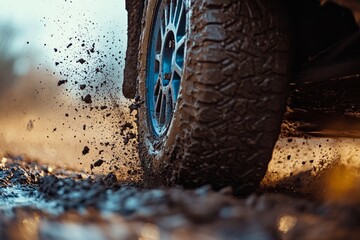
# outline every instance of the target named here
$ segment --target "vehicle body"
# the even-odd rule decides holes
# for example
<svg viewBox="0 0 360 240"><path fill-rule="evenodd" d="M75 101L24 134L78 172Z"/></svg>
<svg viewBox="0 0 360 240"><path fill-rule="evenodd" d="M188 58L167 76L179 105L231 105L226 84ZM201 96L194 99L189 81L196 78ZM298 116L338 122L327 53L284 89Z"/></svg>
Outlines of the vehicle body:
<svg viewBox="0 0 360 240"><path fill-rule="evenodd" d="M267 164L271 157L271 152L278 135L285 104L287 86L330 80L357 79L360 75L360 34L358 25L360 5L359 1L332 1L304 0L288 1L276 0L267 2L263 0L249 1L244 0L230 1L203 0L201 1L186 1L189 6L186 17L190 14L187 41L184 60L184 75L189 79L203 68L195 68L205 62L201 60L194 60L197 56L191 52L200 48L193 47L197 44L202 46L199 51L201 56L209 57L207 64L227 49L227 44L232 46L239 54L226 53L227 58L234 59L234 69L239 70L238 76L247 71L244 80L233 87L245 89L234 101L236 106L257 110L244 125L255 124L247 127L236 127L235 115L228 118L226 111L221 110L212 112L216 107L205 110L213 118L225 119L223 125L228 129L231 125L239 134L238 139L229 132L217 135L224 127L217 129L215 125L202 124L210 118L203 117L195 123L182 124L184 118L191 122L203 109L197 108L198 113L184 113L188 103L185 95L191 95L192 89L205 87L205 90L194 90L202 99L195 101L194 105L198 106L203 101L216 101L217 91L224 90L227 86L207 86L214 84L206 81L221 72L219 79L226 77L228 70L232 73L232 69L212 68L206 68L196 84L188 82L186 90L182 81L181 106L176 108L171 108L171 112L182 111L172 119L172 113L167 128L171 128L170 135L165 130L164 135L155 132L154 137L142 137L142 135L151 135L151 120L145 106L140 112L140 126L145 126L145 130L139 132L141 158L149 174L148 182L154 180L162 184L170 184L179 183L189 187L209 183L218 188L230 185L238 189L239 194L253 191L265 173ZM146 105L146 93L149 85L141 85L148 77L147 73L154 30L147 30L156 27L157 22L164 18L159 11L168 6L170 10L181 1L149 1L126 1L129 19L128 43L123 90L124 95L129 98L134 98L144 93L139 100L140 104ZM158 149L162 149L169 154L158 159L147 161L148 156L152 155L151 151L163 151ZM197 147L205 154L200 153L193 155L187 151L179 150L184 143L190 149ZM242 99L258 96L261 100L257 103L241 103ZM241 156L241 146L235 150L227 147L241 144L249 156ZM202 18L206 22L205 26L212 29L210 34L205 30L200 30ZM211 140L214 146L207 146L206 139L221 138L225 134L225 140ZM191 155L189 159L178 162L173 159L180 158L184 155ZM232 94L231 88L232 82L229 82L229 88L224 96ZM241 43L242 33L251 32ZM240 115L241 111L231 106L227 111L234 110ZM199 131L211 132L204 137ZM241 55L249 53L250 61ZM182 129L195 124L190 131ZM210 157L211 149L218 155ZM184 132L191 132L191 137L186 137ZM201 160L192 162L195 155ZM242 118L250 118L247 111ZM262 153L258 156L251 154L257 151ZM233 22L242 27L232 27ZM181 170L187 168L196 169L192 171ZM235 178L237 172L243 176ZM233 45L240 41L242 46ZM266 116L264 121L261 110ZM253 42L245 43L249 38ZM176 133L171 133L172 129L176 129ZM195 144L199 137L203 139ZM238 160L226 160L233 157ZM252 63L250 68L245 63ZM250 76L250 83L245 83ZM256 133L256 128L263 129ZM234 40L231 31L236 35ZM162 146L156 150L157 144ZM165 181L157 180L165 177ZM147 119L142 124L141 119ZM227 149L222 155L222 149ZM202 170L206 168L217 170ZM244 7L246 12L243 18ZM162 57L161 64L165 62ZM222 57L219 61L225 61ZM154 175L165 175L160 177Z"/></svg>

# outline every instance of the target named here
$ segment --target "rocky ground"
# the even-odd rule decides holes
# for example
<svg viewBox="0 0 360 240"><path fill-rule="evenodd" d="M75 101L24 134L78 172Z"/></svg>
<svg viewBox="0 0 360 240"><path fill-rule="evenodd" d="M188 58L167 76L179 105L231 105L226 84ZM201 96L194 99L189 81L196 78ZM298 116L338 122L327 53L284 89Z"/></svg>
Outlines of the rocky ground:
<svg viewBox="0 0 360 240"><path fill-rule="evenodd" d="M313 195L302 196L287 189L262 189L257 193L245 198L239 198L232 196L230 187L215 193L207 186L194 190L185 190L180 188L168 189L143 189L140 183L119 182L113 174L102 176L91 176L83 173L58 169L14 156L6 156L2 158L0 172L1 179L0 222L0 235L3 240L40 239L147 239L292 239L358 239L360 235L360 202L339 202L320 199Z"/></svg>

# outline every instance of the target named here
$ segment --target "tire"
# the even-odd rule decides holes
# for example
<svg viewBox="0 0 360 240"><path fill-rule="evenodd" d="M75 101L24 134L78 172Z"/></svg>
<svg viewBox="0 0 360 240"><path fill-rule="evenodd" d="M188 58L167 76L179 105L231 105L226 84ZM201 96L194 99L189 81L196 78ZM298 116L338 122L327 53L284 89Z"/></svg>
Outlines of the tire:
<svg viewBox="0 0 360 240"><path fill-rule="evenodd" d="M193 0L184 3L185 28L177 31L186 33L186 40L179 55L180 44L176 45L179 37L167 34L157 35L159 26L164 20L161 16L170 0L148 0L145 8L140 46L138 86L138 94L144 103L140 106L138 114L139 144L139 152L145 174L145 183L152 186L157 185L172 186L178 184L191 188L210 183L216 189L231 185L238 194L248 194L257 188L265 173L278 137L285 107L288 66L289 41L286 15L279 0ZM169 68L164 61L173 59L174 53L182 66L181 74L171 69L171 76L166 76L164 68ZM180 89L177 95L175 86L170 88L171 92L166 93L166 86L173 86L179 75L181 79L176 81ZM166 52L167 44L176 50L170 53ZM159 62L158 52L159 48L162 54ZM163 99L158 104L159 95ZM172 0L175 3L182 0Z"/></svg>

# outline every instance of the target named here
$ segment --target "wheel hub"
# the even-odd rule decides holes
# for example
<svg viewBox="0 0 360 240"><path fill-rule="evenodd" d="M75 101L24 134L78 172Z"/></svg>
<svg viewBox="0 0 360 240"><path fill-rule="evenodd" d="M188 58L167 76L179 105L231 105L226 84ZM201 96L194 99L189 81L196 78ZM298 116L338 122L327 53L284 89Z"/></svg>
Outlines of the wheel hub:
<svg viewBox="0 0 360 240"><path fill-rule="evenodd" d="M160 137L166 134L171 123L176 106L183 72L186 44L186 19L185 2L182 0L165 0L162 2L160 1L153 23L152 33L149 45L148 58L148 65L146 79L146 98L149 122L155 136Z"/></svg>

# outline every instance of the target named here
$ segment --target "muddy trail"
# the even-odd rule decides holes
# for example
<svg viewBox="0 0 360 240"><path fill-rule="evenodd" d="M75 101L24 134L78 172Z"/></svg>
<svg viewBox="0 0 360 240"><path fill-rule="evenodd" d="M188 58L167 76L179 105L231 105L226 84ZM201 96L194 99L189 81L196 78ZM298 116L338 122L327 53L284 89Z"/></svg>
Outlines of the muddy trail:
<svg viewBox="0 0 360 240"><path fill-rule="evenodd" d="M359 202L337 202L318 198L314 195L301 196L284 188L270 189L264 187L258 192L244 198L234 197L230 188L226 188L214 193L208 186L193 190L185 190L180 188L166 189L144 189L140 183L121 182L111 173L104 176L92 176L84 173L55 168L17 157L6 156L2 158L0 172L1 177L0 228L0 238L5 240L38 239L180 239L359 239L360 209Z"/></svg>

